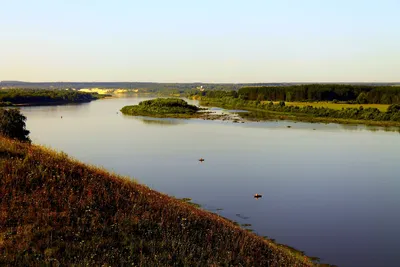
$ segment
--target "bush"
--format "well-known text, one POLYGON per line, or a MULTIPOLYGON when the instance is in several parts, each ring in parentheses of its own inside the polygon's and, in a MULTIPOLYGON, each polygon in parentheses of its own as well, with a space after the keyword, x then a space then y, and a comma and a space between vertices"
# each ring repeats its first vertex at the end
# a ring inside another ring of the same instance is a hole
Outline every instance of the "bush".
POLYGON ((24 128, 27 126, 25 125, 26 117, 20 113, 19 109, 0 109, 0 134, 6 137, 26 142, 30 142, 31 141, 28 136, 30 132, 24 128))
POLYGON ((140 102, 138 105, 128 106, 123 107, 121 110, 122 113, 127 115, 154 116, 156 117, 169 115, 184 116, 189 117, 194 115, 199 109, 198 106, 190 105, 185 101, 181 99, 171 98, 158 98, 156 99, 148 100, 140 102))

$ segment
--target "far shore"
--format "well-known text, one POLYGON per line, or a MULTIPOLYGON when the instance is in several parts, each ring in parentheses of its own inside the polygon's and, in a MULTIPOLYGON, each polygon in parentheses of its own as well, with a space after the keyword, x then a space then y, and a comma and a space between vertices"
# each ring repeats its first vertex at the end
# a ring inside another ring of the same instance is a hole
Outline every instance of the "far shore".
POLYGON ((315 123, 333 123, 342 124, 365 125, 370 126, 391 127, 400 127, 400 122, 390 121, 381 121, 363 120, 345 119, 341 118, 319 117, 312 117, 307 115, 279 112, 260 110, 254 109, 242 108, 251 112, 247 113, 243 113, 242 115, 246 120, 253 121, 259 121, 282 120, 288 120, 304 122, 315 123), (265 113, 266 117, 258 117, 257 116, 252 117, 252 111, 265 113))
POLYGON ((72 102, 66 101, 48 102, 40 102, 24 103, 14 104, 10 106, 6 106, 9 107, 18 107, 35 106, 52 106, 59 105, 76 104, 89 103, 94 100, 92 100, 90 101, 72 102))
POLYGON ((65 105, 72 104, 70 105, 76 104, 80 104, 89 103, 93 101, 99 100, 107 98, 112 98, 112 96, 110 95, 102 95, 100 98, 88 100, 86 101, 60 101, 44 102, 40 102, 20 103, 11 103, 11 105, 5 105, 0 107, 4 107, 9 108, 16 107, 20 107, 39 106, 50 106, 65 105))

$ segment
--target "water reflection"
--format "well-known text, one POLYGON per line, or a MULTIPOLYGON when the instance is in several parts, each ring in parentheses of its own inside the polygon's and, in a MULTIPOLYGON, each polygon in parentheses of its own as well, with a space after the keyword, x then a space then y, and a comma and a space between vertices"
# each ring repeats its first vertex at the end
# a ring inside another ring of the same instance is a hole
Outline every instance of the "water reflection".
POLYGON ((166 119, 158 118, 140 117, 133 117, 133 118, 138 120, 145 124, 150 125, 156 125, 169 126, 185 124, 187 123, 187 121, 183 119, 172 119, 164 118, 166 119))
POLYGON ((400 133, 400 127, 386 126, 387 127, 377 126, 365 125, 339 124, 340 127, 345 130, 350 131, 363 131, 367 130, 373 132, 396 132, 400 133))

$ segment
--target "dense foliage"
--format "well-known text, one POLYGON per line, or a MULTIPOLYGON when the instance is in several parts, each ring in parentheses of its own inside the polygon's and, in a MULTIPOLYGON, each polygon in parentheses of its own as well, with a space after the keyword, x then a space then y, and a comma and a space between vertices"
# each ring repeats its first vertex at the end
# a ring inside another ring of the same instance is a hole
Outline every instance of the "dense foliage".
MULTIPOLYGON (((366 103, 387 104, 400 104, 400 87, 393 86, 353 85, 329 84, 306 84, 308 85, 284 86, 256 87, 244 87, 239 90, 236 97, 247 100, 256 100, 263 101, 265 100, 272 101, 347 101, 351 103, 368 104, 366 103)), ((206 96, 213 97, 212 94, 206 96)))
POLYGON ((191 105, 185 101, 181 99, 173 98, 158 98, 156 99, 148 100, 140 102, 138 105, 128 106, 123 107, 121 110, 122 114, 133 115, 154 116, 181 115, 192 115, 196 113, 199 109, 197 106, 191 105))
POLYGON ((247 108, 268 111, 287 113, 308 115, 312 117, 338 118, 358 120, 379 121, 385 121, 400 122, 400 104, 391 104, 386 112, 382 112, 376 108, 364 108, 360 106, 353 108, 343 108, 339 110, 329 108, 308 106, 301 107, 297 106, 287 106, 283 100, 275 104, 272 102, 266 102, 246 100, 231 97, 213 98, 207 98, 203 97, 201 103, 205 105, 218 105, 231 108, 247 108))
POLYGON ((0 108, 0 135, 14 139, 17 139, 21 141, 30 142, 30 140, 28 136, 30 132, 26 128, 26 123, 25 125, 26 117, 17 109, 6 109, 0 108))
POLYGON ((41 104, 64 103, 72 103, 89 102, 93 100, 97 99, 101 96, 91 93, 87 93, 69 90, 34 90, 10 89, 8 90, 0 90, 0 103, 8 102, 14 104, 41 104))
POLYGON ((220 98, 227 97, 238 98, 238 92, 236 91, 220 90, 216 90, 218 91, 208 91, 198 92, 195 94, 193 95, 198 95, 210 98, 220 98))
POLYGON ((136 183, 69 159, 65 154, 59 154, 34 145, 28 145, 0 137, 0 266, 272 266, 313 266, 311 260, 244 230, 218 215, 207 212, 136 183))

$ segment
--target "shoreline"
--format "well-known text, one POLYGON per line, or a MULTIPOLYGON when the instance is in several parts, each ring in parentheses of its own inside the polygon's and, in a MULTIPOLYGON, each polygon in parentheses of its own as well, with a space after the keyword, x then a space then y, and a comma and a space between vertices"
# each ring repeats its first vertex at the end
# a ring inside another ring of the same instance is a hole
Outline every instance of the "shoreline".
MULTIPOLYGON (((275 119, 284 120, 288 120, 301 122, 318 123, 331 123, 347 125, 363 125, 367 126, 388 127, 400 127, 400 122, 384 121, 359 120, 338 118, 324 117, 313 117, 305 115, 299 115, 292 113, 279 112, 269 111, 261 111, 271 116, 268 118, 256 118, 258 117, 250 118, 245 118, 250 121, 255 121, 259 120, 262 121, 277 120, 275 119)), ((249 109, 251 115, 252 110, 249 109)), ((259 110, 255 110, 257 111, 262 112, 259 110)))
POLYGON ((77 104, 82 104, 89 103, 93 101, 105 99, 112 98, 112 96, 104 96, 106 97, 102 97, 94 99, 93 99, 86 101, 74 101, 76 102, 65 101, 45 102, 39 102, 25 103, 21 103, 3 106, 1 107, 10 108, 20 107, 41 106, 55 106, 60 105, 77 104))
MULTIPOLYGON (((205 112, 200 112, 193 114, 159 114, 143 113, 133 114, 135 115, 130 114, 126 114, 121 111, 120 111, 124 116, 141 117, 146 117, 158 119, 196 119, 209 120, 213 121, 216 120, 227 121, 231 121, 235 123, 244 123, 245 121, 243 118, 237 117, 232 116, 232 114, 215 114, 215 112, 209 110, 205 112)), ((249 121, 251 120, 246 120, 249 121)))
POLYGON ((90 103, 91 101, 98 100, 96 99, 89 101, 71 102, 66 101, 48 102, 42 102, 26 103, 14 104, 11 106, 5 106, 8 107, 21 107, 38 106, 53 106, 62 105, 75 104, 79 104, 90 103))
POLYGON ((278 112, 253 109, 242 107, 240 108, 249 112, 240 112, 237 117, 233 117, 232 114, 215 114, 211 111, 206 113, 190 115, 184 114, 136 114, 134 115, 121 113, 125 116, 157 118, 162 119, 197 119, 215 121, 213 120, 227 121, 231 121, 234 123, 259 122, 264 122, 280 120, 281 121, 287 120, 287 121, 311 123, 326 124, 355 125, 371 126, 375 127, 390 128, 398 128, 400 131, 400 123, 396 122, 354 120, 348 119, 318 117, 312 117, 305 115, 301 116, 290 113, 278 112), (264 117, 252 116, 252 112, 260 112, 264 113, 264 117))

